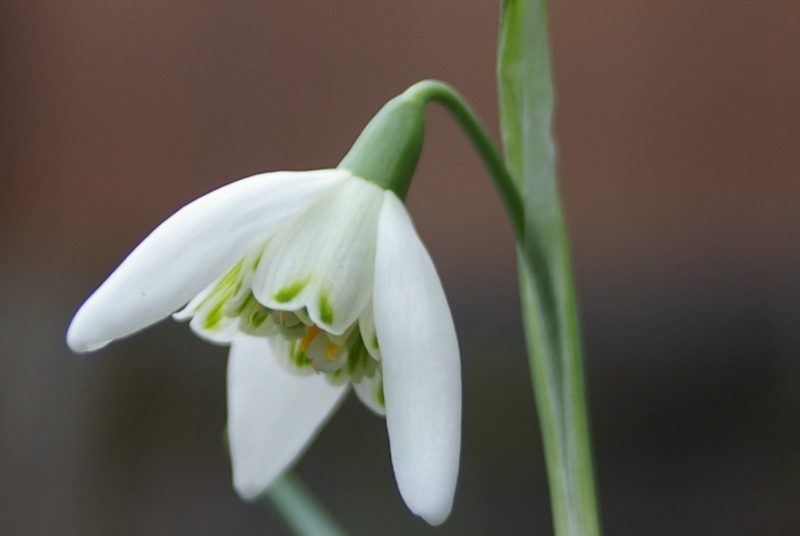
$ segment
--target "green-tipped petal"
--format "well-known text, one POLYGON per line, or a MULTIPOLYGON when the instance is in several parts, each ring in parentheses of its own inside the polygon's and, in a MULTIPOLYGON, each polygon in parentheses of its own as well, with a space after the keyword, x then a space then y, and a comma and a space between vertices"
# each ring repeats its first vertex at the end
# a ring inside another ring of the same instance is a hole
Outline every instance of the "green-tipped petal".
POLYGON ((288 225, 277 232, 270 241, 253 278, 253 293, 260 302, 272 309, 293 311, 305 308, 312 321, 329 332, 337 335, 342 333, 356 321, 368 302, 371 293, 376 231, 384 190, 360 178, 351 176, 312 205, 288 225))
POLYGON ((364 310, 359 318, 359 327, 364 345, 372 357, 380 361, 380 346, 375 329, 372 308, 372 304, 369 303, 364 310))

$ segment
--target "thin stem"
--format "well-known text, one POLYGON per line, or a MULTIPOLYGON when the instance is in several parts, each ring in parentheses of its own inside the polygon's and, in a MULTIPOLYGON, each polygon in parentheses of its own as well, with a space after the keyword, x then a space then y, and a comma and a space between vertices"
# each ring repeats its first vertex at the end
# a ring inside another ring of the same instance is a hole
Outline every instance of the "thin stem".
POLYGON ((346 532, 337 523, 324 508, 309 492, 297 476, 292 473, 287 472, 271 486, 265 495, 265 499, 274 507, 294 533, 300 536, 346 536, 346 532))
POLYGON ((427 102, 434 101, 445 107, 459 124, 472 143, 489 172, 502 199, 516 235, 517 239, 521 241, 524 235, 525 219, 522 200, 519 192, 499 153, 476 114, 457 91, 446 83, 435 80, 423 80, 411 86, 403 93, 407 96, 421 99, 427 102))

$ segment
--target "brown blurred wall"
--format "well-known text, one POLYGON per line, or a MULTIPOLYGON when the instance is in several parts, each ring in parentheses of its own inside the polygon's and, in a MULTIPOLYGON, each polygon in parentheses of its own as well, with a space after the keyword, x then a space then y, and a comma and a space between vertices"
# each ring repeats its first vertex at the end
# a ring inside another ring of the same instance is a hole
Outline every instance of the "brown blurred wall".
MULTIPOLYGON (((224 351, 195 342, 182 326, 162 326, 87 360, 68 355, 62 334, 75 307, 144 234, 181 204, 232 179, 267 170, 335 166, 363 125, 384 101, 422 77, 440 77, 460 88, 497 135, 493 58, 499 7, 493 2, 423 2, 87 1, 8 1, 0 6, 3 193, 0 197, 0 241, 3 247, 0 366, 0 533, 84 534, 259 533, 286 530, 268 510, 241 505, 230 490, 224 452, 217 443, 224 421, 224 351)), ((600 488, 609 534, 779 534, 798 524, 800 401, 798 315, 800 246, 798 125, 800 121, 800 5, 796 2, 583 2, 560 0, 552 2, 561 176, 583 304, 600 488)), ((549 532, 546 490, 518 323, 512 237, 486 174, 449 117, 433 110, 421 167, 408 201, 417 225, 439 267, 455 313, 464 352, 466 390, 464 461, 455 515, 438 534, 549 532)), ((380 423, 352 404, 311 451, 299 469, 356 533, 407 534, 428 531, 405 512, 394 491, 380 423), (365 426, 365 471, 352 463, 341 437, 365 426)))

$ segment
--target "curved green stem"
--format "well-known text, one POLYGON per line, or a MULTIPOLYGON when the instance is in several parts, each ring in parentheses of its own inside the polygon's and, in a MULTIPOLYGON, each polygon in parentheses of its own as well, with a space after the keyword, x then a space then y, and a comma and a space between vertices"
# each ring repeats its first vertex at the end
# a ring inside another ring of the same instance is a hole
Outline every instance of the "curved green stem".
POLYGON ((461 95, 453 88, 447 84, 436 80, 423 80, 411 86, 404 92, 405 96, 422 100, 426 102, 434 101, 445 107, 459 124, 472 143, 489 172, 502 199, 519 242, 524 238, 525 218, 522 199, 512 177, 506 167, 503 160, 477 116, 461 95))
POLYGON ((271 486, 265 494, 265 499, 268 500, 295 534, 299 536, 346 536, 346 532, 336 522, 318 501, 308 491, 298 477, 291 472, 287 472, 271 486))

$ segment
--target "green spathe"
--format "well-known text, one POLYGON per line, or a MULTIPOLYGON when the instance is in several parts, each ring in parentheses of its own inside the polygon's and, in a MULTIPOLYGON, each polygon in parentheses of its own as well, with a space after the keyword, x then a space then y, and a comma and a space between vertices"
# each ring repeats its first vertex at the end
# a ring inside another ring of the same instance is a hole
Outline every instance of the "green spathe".
POLYGON ((337 167, 346 170, 385 189, 393 190, 401 199, 405 198, 421 152, 424 135, 425 119, 425 101, 402 94, 387 102, 366 126, 348 153, 337 167))

